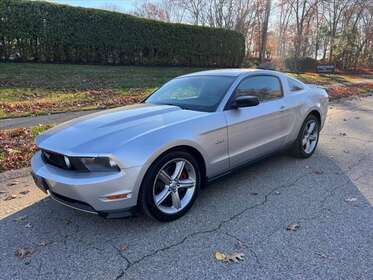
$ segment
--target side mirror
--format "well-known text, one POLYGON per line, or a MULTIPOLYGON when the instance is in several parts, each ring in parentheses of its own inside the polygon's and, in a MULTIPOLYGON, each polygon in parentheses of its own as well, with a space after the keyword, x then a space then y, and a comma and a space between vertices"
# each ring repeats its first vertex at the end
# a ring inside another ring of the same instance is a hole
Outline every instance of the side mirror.
POLYGON ((236 108, 247 107, 257 106, 260 103, 258 97, 254 96, 240 96, 236 98, 235 99, 232 104, 232 108, 236 108))

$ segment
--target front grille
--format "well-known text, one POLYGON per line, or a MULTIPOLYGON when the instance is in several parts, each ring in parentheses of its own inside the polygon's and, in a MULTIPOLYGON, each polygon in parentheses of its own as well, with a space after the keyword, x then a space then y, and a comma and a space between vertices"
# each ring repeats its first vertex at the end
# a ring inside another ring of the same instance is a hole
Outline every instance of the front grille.
POLYGON ((71 168, 67 166, 66 161, 65 163, 64 155, 44 150, 42 150, 42 158, 45 163, 67 170, 71 170, 71 168))

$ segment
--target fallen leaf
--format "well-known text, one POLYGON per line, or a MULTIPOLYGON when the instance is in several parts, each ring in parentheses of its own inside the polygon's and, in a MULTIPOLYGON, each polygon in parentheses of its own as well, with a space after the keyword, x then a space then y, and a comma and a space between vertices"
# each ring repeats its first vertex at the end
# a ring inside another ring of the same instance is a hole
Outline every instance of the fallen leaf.
POLYGON ((339 133, 340 136, 346 136, 347 134, 343 132, 339 133))
POLYGON ((128 245, 127 244, 124 244, 120 245, 120 250, 123 251, 127 251, 128 249, 128 245))
POLYGON ((2 200, 7 201, 12 200, 18 197, 16 196, 18 195, 9 195, 7 196, 2 200))
POLYGON ((227 256, 223 253, 217 251, 216 253, 215 251, 215 259, 219 261, 225 261, 226 257, 227 256))
POLYGON ((231 262, 237 262, 245 260, 243 259, 244 255, 243 253, 234 253, 230 255, 226 255, 226 260, 224 261, 231 262))
POLYGON ((360 119, 360 117, 355 117, 355 119, 360 119))
POLYGON ((19 222, 25 220, 27 217, 27 215, 23 215, 25 216, 21 216, 14 219, 15 222, 19 222))
POLYGON ((350 198, 346 198, 345 201, 348 202, 353 202, 357 201, 357 198, 352 197, 350 198))
POLYGON ((300 225, 295 223, 292 223, 288 225, 287 228, 288 231, 297 231, 299 229, 300 225))
POLYGON ((347 150, 342 151, 347 154, 349 153, 351 153, 347 150))
POLYGON ((227 254, 220 252, 216 251, 214 255, 216 260, 224 262, 236 262, 243 261, 244 254, 242 253, 236 252, 231 254, 227 254))
POLYGON ((259 194, 256 192, 251 192, 250 195, 254 195, 255 196, 259 194))
POLYGON ((18 248, 15 253, 16 256, 20 258, 30 257, 33 254, 33 250, 29 248, 18 248))
POLYGON ((345 119, 344 117, 343 121, 347 121, 346 117, 345 119))
POLYGON ((282 193, 278 191, 275 191, 274 194, 276 195, 280 195, 282 193))
POLYGON ((316 170, 315 172, 314 170, 314 174, 320 175, 324 173, 325 172, 316 170))
POLYGON ((16 181, 14 181, 9 183, 8 182, 7 186, 12 186, 17 185, 18 182, 16 181))
POLYGON ((24 195, 28 194, 30 191, 29 190, 25 190, 20 192, 19 193, 19 194, 24 195))
POLYGON ((25 226, 25 228, 31 228, 32 227, 31 223, 27 223, 25 226))

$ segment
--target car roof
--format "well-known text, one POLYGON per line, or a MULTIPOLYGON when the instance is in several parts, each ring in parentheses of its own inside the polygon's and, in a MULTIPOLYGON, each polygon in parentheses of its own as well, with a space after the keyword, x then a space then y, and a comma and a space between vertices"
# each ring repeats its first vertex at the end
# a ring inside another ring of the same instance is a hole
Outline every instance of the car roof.
POLYGON ((232 69, 221 69, 213 70, 201 71, 188 74, 182 76, 180 77, 200 76, 228 76, 237 77, 241 75, 242 74, 248 73, 259 74, 269 74, 280 75, 281 73, 276 71, 268 70, 257 69, 243 68, 234 68, 232 69))

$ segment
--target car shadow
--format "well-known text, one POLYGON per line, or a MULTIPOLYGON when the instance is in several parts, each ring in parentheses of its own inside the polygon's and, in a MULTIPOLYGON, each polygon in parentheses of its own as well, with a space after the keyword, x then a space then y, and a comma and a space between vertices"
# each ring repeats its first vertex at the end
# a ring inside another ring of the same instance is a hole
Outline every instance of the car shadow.
MULTIPOLYGON (((1 260, 4 279, 40 277, 44 278, 68 276, 68 278, 80 278, 84 277, 105 278, 115 277, 127 269, 136 271, 135 267, 155 256, 164 260, 180 246, 187 244, 199 244, 198 247, 186 247, 180 254, 180 266, 189 260, 181 258, 190 249, 201 258, 195 265, 216 265, 211 256, 215 244, 231 244, 232 240, 221 239, 222 234, 231 235, 238 240, 260 247, 265 238, 270 238, 276 230, 287 234, 286 226, 291 223, 301 224, 301 244, 312 244, 315 232, 320 232, 321 239, 338 238, 349 231, 350 238, 356 238, 357 232, 363 226, 359 223, 369 218, 371 206, 354 184, 338 165, 320 149, 312 158, 305 160, 296 160, 284 155, 279 155, 240 169, 208 185, 201 190, 200 195, 192 209, 185 217, 170 223, 160 223, 140 214, 135 217, 124 219, 107 219, 73 210, 60 205, 48 197, 5 218, 0 221, 1 245, 1 260), (29 248, 33 255, 22 258, 16 256, 15 251, 20 248, 29 248), (323 224, 325 217, 333 217, 332 223, 340 232, 328 228, 323 224), (312 222, 317 219, 322 219, 321 225, 312 222), (324 226, 325 231, 321 234, 320 226, 324 226)), ((330 244, 324 248, 324 252, 349 247, 351 243, 344 244, 330 244)), ((262 269, 264 265, 254 261, 251 267, 251 272, 262 269)), ((261 258, 268 258, 267 253, 263 250, 261 258)))

